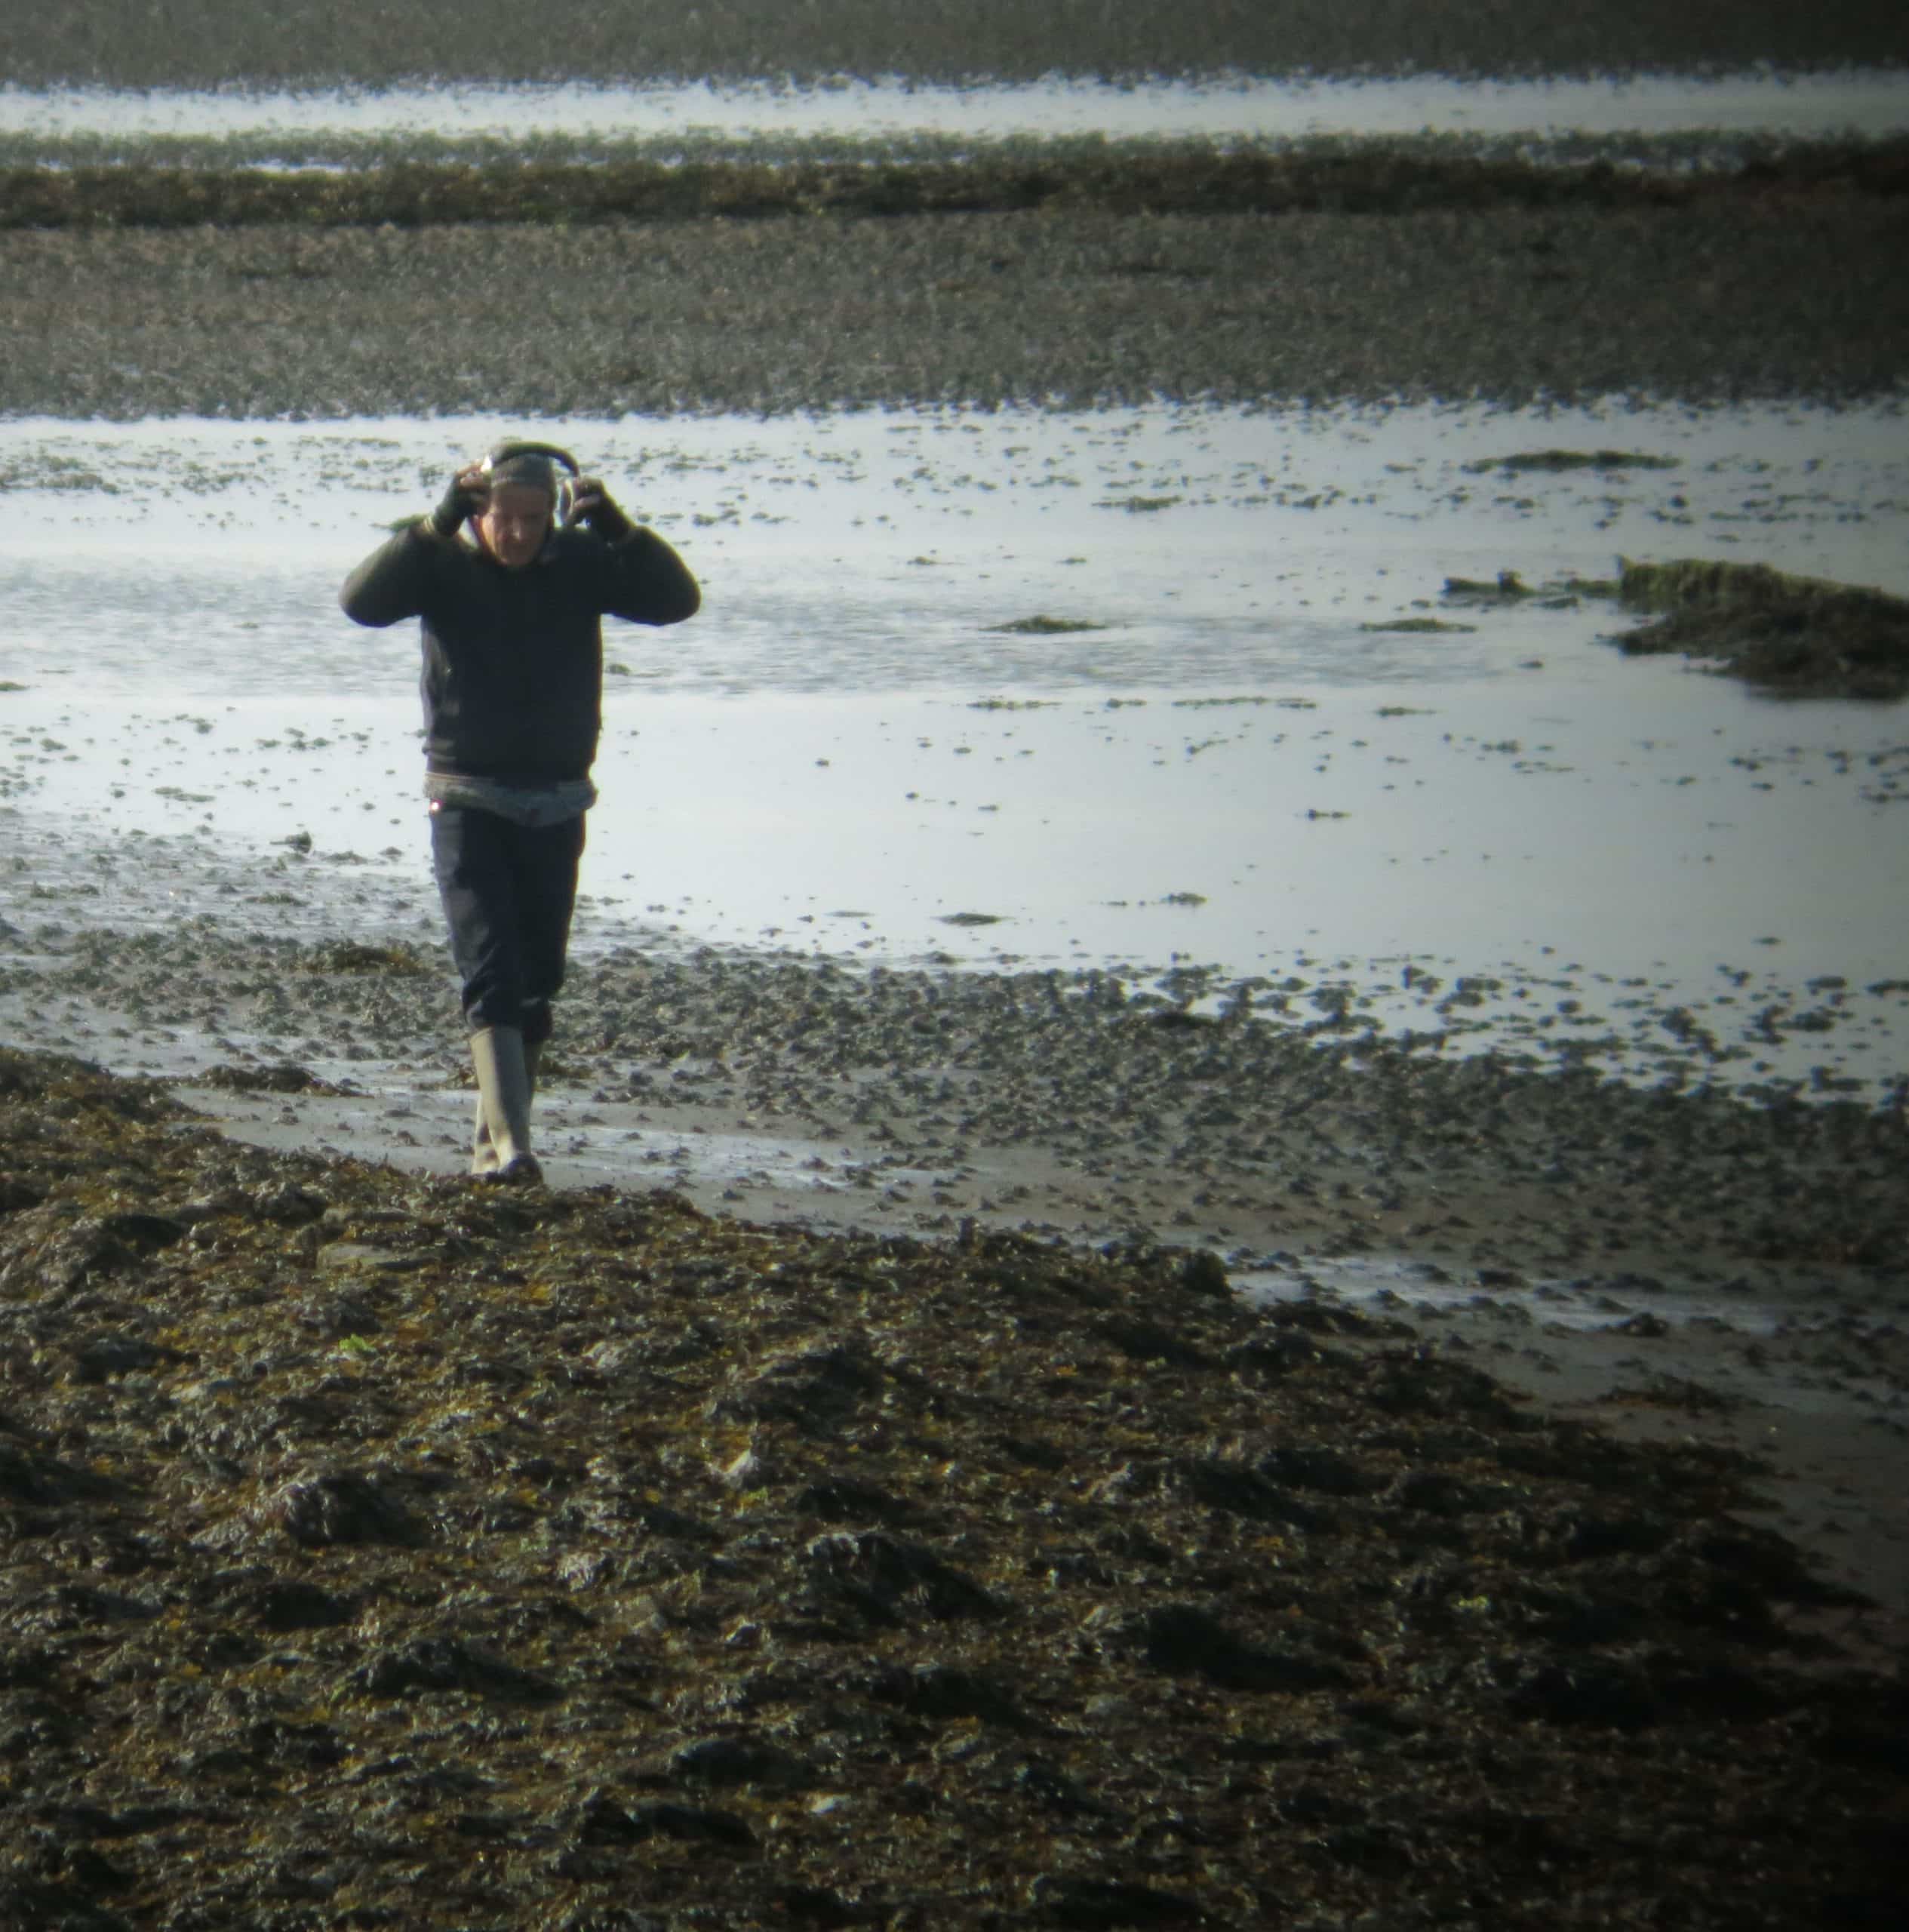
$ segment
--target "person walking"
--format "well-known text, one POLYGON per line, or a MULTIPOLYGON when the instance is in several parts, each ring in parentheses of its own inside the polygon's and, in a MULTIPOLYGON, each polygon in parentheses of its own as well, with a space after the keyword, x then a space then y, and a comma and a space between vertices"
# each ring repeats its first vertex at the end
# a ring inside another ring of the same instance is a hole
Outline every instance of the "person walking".
POLYGON ((601 727, 603 616, 659 626, 692 617, 701 605, 697 582, 665 540, 632 521, 596 478, 583 477, 568 453, 548 444, 509 441, 457 472, 432 513, 401 528, 352 571, 340 594, 345 615, 372 629, 421 620, 426 780, 434 866, 457 970, 478 1094, 471 1171, 512 1185, 542 1181, 530 1142, 530 1112, 541 1056, 552 1031, 552 1002, 562 983, 601 727))

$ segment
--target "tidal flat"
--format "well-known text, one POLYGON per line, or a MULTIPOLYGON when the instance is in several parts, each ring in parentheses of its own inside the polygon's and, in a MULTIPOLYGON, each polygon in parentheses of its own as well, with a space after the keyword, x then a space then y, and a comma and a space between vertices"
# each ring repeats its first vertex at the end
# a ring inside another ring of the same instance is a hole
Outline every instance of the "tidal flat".
MULTIPOLYGON (((35 1928, 976 1927, 1894 1925, 1904 1886, 1906 1228, 1899 705, 1772 700, 1694 662, 1622 660, 1594 604, 1445 592, 1714 553, 1901 592, 1902 202, 1874 171, 1708 152, 1606 157, 1639 191, 1460 206, 1446 159, 1382 206, 1165 209, 1051 195, 957 212, 730 208, 719 218, 496 219, 315 220, 174 220, 222 164, 195 152, 161 216, 0 233, 9 651, 0 672, 0 1492, 8 1607, 0 1620, 0 1911, 35 1928), (525 422, 587 445, 706 578, 706 619, 611 675, 612 794, 541 1114, 552 1187, 505 1195, 460 1177, 471 1099, 417 835, 408 652, 338 632, 337 576, 460 456, 525 422)), ((803 10, 801 58, 872 73, 906 23, 921 75, 1154 72, 1368 58, 1463 69, 1892 58, 1892 29, 1797 7, 1554 12, 1507 38, 1499 8, 1422 9, 1379 47, 1361 8, 1069 8, 1043 39, 1025 11, 845 5, 803 10)), ((384 83, 442 69, 523 82, 561 63, 518 10, 318 37, 209 3, 128 35, 85 5, 8 23, 11 72, 54 85, 384 83)), ((570 72, 792 72, 788 12, 579 14, 570 72)), ((437 155, 411 183, 481 190, 494 155, 437 155)))
POLYGON ((1720 544, 1846 576, 1894 549, 1899 457, 1889 411, 1646 411, 900 412, 573 425, 717 589, 704 635, 615 644, 608 805, 540 1116, 552 1190, 502 1201, 460 1179, 471 1099, 417 832, 412 642, 345 632, 330 600, 344 565, 497 422, 21 423, 14 446, 0 1025, 37 1053, 9 1062, 0 1229, 20 1613, 20 1909, 48 1923, 319 1924, 341 1912, 426 1924, 758 1924, 795 1899, 816 1923, 1257 1924, 1299 1896, 1317 1922, 1425 1905, 1434 1866, 1522 1913, 1603 1926, 1698 1895, 1772 1927, 1886 1889, 1902 1615, 1904 1269, 1890 872, 1901 772, 1894 706, 1763 700, 1699 668, 1623 658, 1585 600, 1505 596, 1496 571, 1585 577, 1613 548, 1720 544), (1674 1869, 1609 1842, 1635 1801, 1702 1820, 1674 1869), (1403 891, 1393 841, 1446 817, 1462 842, 1403 891), (1505 887, 1464 841, 1517 827, 1505 887), (1398 921, 1403 952, 1341 949, 1373 917, 1398 921), (1778 863, 1769 838, 1809 826, 1821 857, 1778 863), (1682 980, 1649 966, 1701 914, 1682 980), (1535 940, 1520 971, 1488 970, 1508 932, 1535 940), (1505 1876, 1505 1817, 1538 1853, 1505 1876), (1611 971, 1627 918, 1645 971, 1611 971), (1540 857, 1541 803, 1572 835, 1540 857))

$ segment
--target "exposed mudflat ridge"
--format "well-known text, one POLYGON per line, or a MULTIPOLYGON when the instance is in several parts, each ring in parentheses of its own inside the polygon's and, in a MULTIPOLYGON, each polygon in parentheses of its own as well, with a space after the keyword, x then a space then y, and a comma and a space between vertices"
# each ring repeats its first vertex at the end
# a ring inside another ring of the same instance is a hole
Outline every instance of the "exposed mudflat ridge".
POLYGON ((311 171, 171 157, 160 141, 110 162, 85 160, 0 169, 0 226, 25 228, 398 225, 692 220, 788 217, 1101 212, 1136 216, 1321 213, 1376 215, 1503 209, 1659 209, 1724 203, 1791 208, 1795 197, 1909 195, 1909 142, 1789 144, 1731 168, 1560 161, 1481 152, 1466 145, 1351 140, 1271 146, 1183 143, 990 144, 957 158, 890 152, 875 144, 833 158, 619 155, 567 158, 477 154, 470 158, 386 160, 374 143, 358 163, 311 171))
POLYGON ((527 416, 809 409, 872 405, 1049 403, 1074 408, 1163 398, 1249 402, 1438 397, 1522 403, 1628 394, 1702 403, 1784 396, 1831 399, 1898 395, 1909 369, 1909 202, 1834 195, 1797 207, 1782 198, 1619 210, 1517 208, 1391 214, 1114 214, 1096 209, 920 217, 318 229, 295 224, 140 230, 14 230, 0 235, 0 412, 107 417, 501 413, 527 416), (498 302, 509 288, 536 290, 536 302, 498 302))

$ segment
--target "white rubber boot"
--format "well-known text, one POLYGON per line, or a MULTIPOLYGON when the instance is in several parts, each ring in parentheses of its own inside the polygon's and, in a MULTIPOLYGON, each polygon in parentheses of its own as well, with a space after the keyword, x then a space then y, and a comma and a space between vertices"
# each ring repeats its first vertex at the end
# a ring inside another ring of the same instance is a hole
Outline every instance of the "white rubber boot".
MULTIPOLYGON (((488 1125, 483 1095, 481 1088, 475 1103, 471 1171, 475 1177, 496 1177, 502 1166, 488 1125)), ((523 1050, 527 1079, 531 1098, 533 1102, 540 1065, 544 1051, 544 1042, 526 1045, 523 1050)))
POLYGON ((532 1090, 527 1058, 521 1031, 515 1028, 496 1027, 481 1029, 470 1035, 470 1048, 478 1088, 479 1107, 489 1140, 491 1168, 472 1169, 500 1182, 527 1185, 542 1181, 541 1170, 530 1151, 529 1120, 532 1090))

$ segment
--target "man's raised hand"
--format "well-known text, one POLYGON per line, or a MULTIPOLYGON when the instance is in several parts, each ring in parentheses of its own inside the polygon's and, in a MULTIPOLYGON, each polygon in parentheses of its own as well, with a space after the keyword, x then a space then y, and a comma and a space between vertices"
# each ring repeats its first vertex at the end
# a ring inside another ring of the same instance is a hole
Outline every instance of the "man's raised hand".
POLYGON ((467 520, 481 515, 488 502, 490 488, 488 475, 481 465, 470 463, 455 473, 430 519, 438 534, 447 537, 455 536, 467 520))
POLYGON ((629 517, 608 494, 600 479, 586 477, 578 478, 573 487, 570 512, 572 521, 585 525, 607 542, 616 543, 629 536, 635 528, 629 517))

